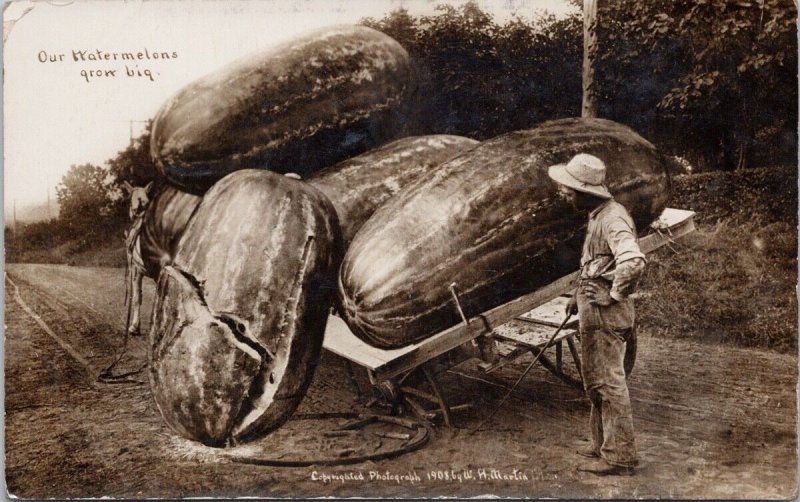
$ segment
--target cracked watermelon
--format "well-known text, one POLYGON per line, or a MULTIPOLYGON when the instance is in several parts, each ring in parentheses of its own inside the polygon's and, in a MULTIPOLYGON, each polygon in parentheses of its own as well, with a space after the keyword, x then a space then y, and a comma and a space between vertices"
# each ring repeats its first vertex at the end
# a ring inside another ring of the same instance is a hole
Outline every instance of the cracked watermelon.
POLYGON ((256 438, 280 426, 298 406, 311 380, 320 351, 341 254, 341 237, 335 210, 325 196, 306 183, 267 171, 241 170, 220 180, 203 198, 181 239, 173 263, 160 274, 150 337, 150 382, 154 398, 166 422, 181 435, 208 445, 221 446, 256 438))

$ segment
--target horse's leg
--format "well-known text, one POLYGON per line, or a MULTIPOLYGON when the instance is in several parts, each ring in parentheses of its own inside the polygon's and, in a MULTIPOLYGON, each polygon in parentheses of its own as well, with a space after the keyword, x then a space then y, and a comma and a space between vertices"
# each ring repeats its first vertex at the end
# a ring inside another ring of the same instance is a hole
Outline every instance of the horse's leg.
POLYGON ((125 324, 126 333, 131 331, 132 319, 132 298, 133 282, 132 269, 130 260, 127 260, 125 279, 125 309, 126 313, 125 324))
POLYGON ((129 325, 129 332, 132 336, 136 336, 140 335, 140 312, 142 297, 142 287, 143 271, 138 267, 134 265, 132 267, 131 287, 132 291, 131 304, 131 321, 129 325))

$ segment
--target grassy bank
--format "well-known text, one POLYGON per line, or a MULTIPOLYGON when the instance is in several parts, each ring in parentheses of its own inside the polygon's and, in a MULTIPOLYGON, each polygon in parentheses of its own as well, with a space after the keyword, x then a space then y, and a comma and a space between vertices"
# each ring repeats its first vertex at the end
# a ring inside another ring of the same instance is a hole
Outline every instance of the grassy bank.
POLYGON ((795 293, 797 277, 797 245, 795 224, 775 223, 766 226, 750 223, 735 226, 724 220, 714 225, 701 225, 696 233, 685 238, 671 248, 663 248, 649 257, 649 263, 641 288, 644 298, 637 303, 637 312, 640 325, 648 331, 660 336, 675 337, 690 337, 704 341, 767 348, 784 352, 795 351, 797 346, 797 303, 795 293))
POLYGON ((649 332, 666 337, 689 337, 709 342, 766 348, 786 352, 797 351, 797 302, 795 290, 797 279, 797 177, 796 167, 759 169, 730 173, 712 173, 676 178, 672 206, 697 211, 698 232, 667 248, 663 248, 649 257, 649 264, 641 289, 644 298, 638 302, 637 312, 640 325, 649 332))
MULTIPOLYGON (((41 240, 37 239, 25 240, 24 229, 15 241, 13 234, 6 233, 5 249, 7 262, 16 263, 40 263, 63 264, 75 266, 124 267, 126 262, 123 231, 119 230, 110 236, 89 235, 75 239, 67 239, 63 241, 56 237, 41 240)), ((45 231, 40 228, 36 232, 41 234, 45 231)), ((57 228, 52 234, 58 233, 57 228)), ((51 225, 56 228, 57 223, 51 225)), ((40 222, 39 226, 46 225, 40 222)))
POLYGON ((670 206, 693 210, 698 213, 696 221, 700 223, 715 223, 723 220, 735 225, 753 222, 765 225, 776 222, 786 222, 796 226, 798 206, 797 177, 797 166, 774 166, 730 172, 713 172, 673 177, 670 206))

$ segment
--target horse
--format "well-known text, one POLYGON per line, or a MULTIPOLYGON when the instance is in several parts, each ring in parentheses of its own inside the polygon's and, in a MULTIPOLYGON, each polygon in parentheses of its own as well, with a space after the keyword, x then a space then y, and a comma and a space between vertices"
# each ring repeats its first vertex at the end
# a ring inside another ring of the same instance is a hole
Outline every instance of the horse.
POLYGON ((151 201, 149 193, 153 185, 152 181, 143 187, 135 187, 124 181, 122 186, 128 193, 130 201, 129 210, 130 226, 125 232, 126 254, 126 290, 125 297, 126 319, 126 333, 131 336, 139 336, 142 278, 147 275, 141 253, 140 237, 147 209, 151 201))
POLYGON ((134 335, 139 332, 139 314, 141 303, 141 283, 143 277, 149 277, 156 282, 163 267, 171 264, 179 242, 202 197, 181 191, 167 184, 162 185, 152 197, 152 182, 144 187, 134 187, 127 183, 122 184, 130 196, 129 215, 132 223, 126 234, 126 249, 127 261, 126 286, 127 332, 134 335))

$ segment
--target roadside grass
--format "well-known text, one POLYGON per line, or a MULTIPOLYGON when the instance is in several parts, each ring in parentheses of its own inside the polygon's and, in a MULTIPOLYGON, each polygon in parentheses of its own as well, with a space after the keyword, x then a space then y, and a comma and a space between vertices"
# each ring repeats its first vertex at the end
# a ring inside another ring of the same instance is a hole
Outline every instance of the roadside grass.
POLYGON ((642 299, 637 302, 638 324, 656 336, 692 338, 701 341, 763 348, 784 352, 795 352, 798 346, 797 263, 797 172, 795 167, 758 169, 729 173, 710 173, 676 178, 672 207, 697 210, 698 231, 650 255, 647 271, 641 285, 642 299))
POLYGON ((111 267, 124 268, 126 265, 126 254, 124 242, 110 242, 92 249, 88 249, 70 256, 68 264, 75 266, 102 267, 111 267))
POLYGON ((67 258, 64 251, 65 244, 55 247, 49 247, 45 248, 41 247, 32 248, 21 251, 14 249, 7 241, 5 252, 6 262, 13 263, 42 263, 67 264, 67 258))
POLYGON ((663 248, 650 255, 647 271, 641 285, 642 299, 637 302, 638 324, 657 336, 689 338, 710 342, 771 349, 781 352, 797 351, 797 303, 795 293, 797 277, 797 241, 795 227, 785 223, 774 223, 763 227, 753 223, 735 227, 723 221, 714 225, 700 227, 697 231, 669 248, 663 248))
POLYGON ((124 242, 108 242, 100 245, 77 249, 76 241, 69 241, 54 247, 42 248, 32 248, 12 252, 8 247, 6 259, 8 262, 25 263, 41 263, 64 264, 72 266, 101 267, 125 267, 126 261, 124 242))

